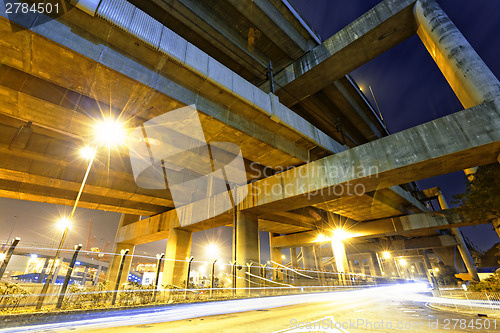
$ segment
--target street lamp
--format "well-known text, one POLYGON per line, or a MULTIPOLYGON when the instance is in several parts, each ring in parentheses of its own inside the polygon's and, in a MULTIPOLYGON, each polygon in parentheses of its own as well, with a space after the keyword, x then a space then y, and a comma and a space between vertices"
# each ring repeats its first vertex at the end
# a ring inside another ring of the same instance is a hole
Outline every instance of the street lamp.
POLYGON ((212 263, 211 276, 211 282, 210 297, 212 297, 213 293, 214 286, 215 268, 215 264, 217 261, 217 259, 214 259, 212 263))
POLYGON ((382 253, 382 257, 385 259, 390 259, 391 257, 391 256, 390 252, 386 251, 385 251, 383 252, 382 253))
POLYGON ((211 282, 210 297, 212 297, 213 293, 215 274, 214 275, 215 268, 215 264, 217 261, 217 257, 219 256, 219 252, 220 250, 218 245, 214 243, 211 243, 206 246, 206 251, 208 258, 212 261, 211 276, 211 282))
MULTIPOLYGON (((54 262, 58 261, 67 234, 86 182, 96 155, 97 151, 101 146, 105 145, 109 147, 118 145, 124 141, 125 137, 125 130, 122 124, 115 120, 105 119, 103 121, 99 122, 94 126, 95 146, 92 148, 88 147, 81 150, 81 156, 90 160, 79 190, 71 212, 69 216, 61 218, 59 224, 64 227, 64 231, 54 258, 54 262)), ((41 309, 55 270, 55 266, 54 264, 51 270, 50 270, 37 302, 36 308, 37 310, 41 309)))
POLYGON ((187 298, 187 291, 189 288, 190 273, 191 269, 191 265, 194 258, 192 255, 190 258, 186 258, 188 261, 187 275, 185 288, 186 290, 185 295, 186 300, 187 298))
POLYGON ((115 287, 115 291, 113 295, 112 304, 113 305, 115 305, 116 300, 119 290, 120 282, 125 261, 126 255, 128 254, 129 250, 130 249, 122 249, 120 252, 121 257, 117 279, 115 287))
POLYGON ((156 254, 157 262, 156 272, 155 285, 155 290, 153 296, 153 302, 157 301, 156 300, 156 296, 160 285, 159 276, 160 276, 161 264, 164 257, 164 253, 160 253, 162 254, 156 254))

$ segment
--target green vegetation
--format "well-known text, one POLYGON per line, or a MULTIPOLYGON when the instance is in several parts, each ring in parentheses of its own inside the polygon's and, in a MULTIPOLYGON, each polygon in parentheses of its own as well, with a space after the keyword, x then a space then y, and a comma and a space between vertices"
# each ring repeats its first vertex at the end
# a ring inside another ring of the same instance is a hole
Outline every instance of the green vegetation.
POLYGON ((467 180, 465 192, 454 196, 453 204, 461 204, 456 210, 464 216, 475 221, 488 222, 492 222, 500 218, 500 162, 479 167, 477 171, 470 180, 467 180))
POLYGON ((498 269, 493 275, 484 280, 483 281, 471 284, 469 288, 470 291, 487 292, 500 292, 500 269, 498 269))

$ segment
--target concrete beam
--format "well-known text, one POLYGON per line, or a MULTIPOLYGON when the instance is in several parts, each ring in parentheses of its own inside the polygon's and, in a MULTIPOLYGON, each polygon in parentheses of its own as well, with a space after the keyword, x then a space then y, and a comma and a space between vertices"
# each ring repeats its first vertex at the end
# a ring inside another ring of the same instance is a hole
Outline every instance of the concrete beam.
MULTIPOLYGON (((407 0, 401 1, 385 0, 343 29, 275 75, 274 80, 280 99, 285 105, 290 106, 300 100, 317 92, 326 86, 339 79, 415 34, 416 28, 415 21, 413 17, 413 5, 416 0, 407 0)), ((261 89, 267 89, 264 84, 261 89)))
MULTIPOLYGON (((480 221, 465 221, 451 211, 443 211, 438 214, 430 213, 417 214, 386 219, 368 222, 362 222, 354 224, 346 224, 345 227, 352 235, 352 240, 358 240, 385 236, 400 235, 410 235, 416 231, 420 232, 447 229, 451 227, 455 227, 473 225, 480 223, 480 221)), ((288 235, 278 236, 273 240, 273 246, 280 248, 296 247, 314 243, 321 232, 327 235, 331 230, 318 230, 292 234, 288 235)))
POLYGON ((292 59, 296 58, 306 51, 315 46, 314 42, 306 40, 297 30, 289 20, 282 15, 276 7, 271 4, 269 0, 256 0, 249 2, 234 0, 226 0, 233 6, 265 35, 292 59))
MULTIPOLYGON (((103 87, 94 90, 90 83, 99 81, 93 80, 87 74, 94 71, 97 64, 101 64, 138 82, 172 97, 185 105, 196 104, 200 111, 260 140, 298 157, 299 151, 305 151, 301 158, 307 160, 307 148, 298 147, 298 141, 302 138, 331 152, 339 151, 343 149, 339 144, 290 110, 284 107, 276 100, 222 65, 197 48, 166 28, 162 28, 172 41, 179 48, 160 50, 161 45, 152 48, 139 45, 131 36, 108 23, 96 18, 92 18, 81 11, 74 9, 67 13, 62 20, 67 26, 56 20, 51 20, 32 29, 37 33, 45 37, 45 51, 59 56, 46 57, 32 66, 39 74, 55 76, 61 74, 53 69, 59 68, 59 72, 66 72, 66 79, 51 77, 56 83, 69 85, 75 90, 88 96, 91 90, 94 96, 104 93, 101 100, 108 101, 110 96, 103 87), (71 61, 73 67, 62 65, 68 55, 75 52, 71 61), (84 29, 88 34, 86 39, 74 33, 74 30, 84 29), (62 45, 67 49, 58 51, 56 45, 48 41, 50 40, 62 45), (123 54, 116 52, 114 48, 119 49, 123 54), (46 66, 44 70, 35 66, 46 66), (76 69, 75 62, 81 62, 76 69)), ((34 37, 31 45, 25 45, 15 37, 10 40, 17 45, 5 45, 6 51, 12 55, 13 62, 8 64, 26 71, 31 68, 27 62, 34 58, 35 42, 41 40, 34 37), (20 53, 31 54, 31 57, 20 57, 20 53), (17 55, 12 49, 22 50, 17 55)), ((9 22, 2 18, 1 34, 12 34, 9 22)), ((23 30, 24 34, 34 35, 30 30, 23 30)), ((144 86, 137 91, 144 92, 144 86)), ((106 77, 109 73, 103 75, 104 83, 106 77)), ((131 95, 126 93, 128 101, 131 95)))
MULTIPOLYGON (((387 250, 393 253, 411 250, 417 250, 456 246, 457 243, 452 235, 437 235, 435 236, 420 237, 408 239, 392 240, 388 249, 384 248, 380 243, 366 243, 351 241, 346 244, 346 249, 348 256, 357 254, 368 253, 375 251, 380 253, 387 250)), ((324 257, 333 256, 332 251, 330 246, 325 246, 321 248, 321 256, 324 257)))
POLYGON ((366 192, 465 169, 470 167, 491 163, 496 160, 500 146, 500 98, 435 120, 319 160, 253 183, 248 188, 249 194, 239 205, 239 210, 248 210, 258 215, 271 211, 286 211, 335 199, 341 196, 355 195, 355 189, 366 192))

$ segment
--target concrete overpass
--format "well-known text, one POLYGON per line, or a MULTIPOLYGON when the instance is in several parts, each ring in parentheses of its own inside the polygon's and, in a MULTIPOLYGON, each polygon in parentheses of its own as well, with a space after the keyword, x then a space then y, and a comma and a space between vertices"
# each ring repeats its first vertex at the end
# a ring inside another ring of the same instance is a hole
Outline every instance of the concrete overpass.
POLYGON ((147 242, 168 238, 167 257, 178 261, 166 261, 165 283, 178 284, 186 268, 185 258, 190 254, 191 232, 226 225, 235 226, 236 259, 238 263, 259 262, 258 229, 273 233, 271 244, 274 248, 309 244, 317 230, 327 232, 335 225, 353 224, 361 230, 382 229, 379 233, 367 233, 364 237, 397 236, 409 237, 437 235, 435 230, 477 223, 432 215, 408 190, 406 183, 496 161, 500 150, 500 88, 497 80, 434 1, 384 1, 340 32, 322 43, 283 2, 256 1, 251 5, 267 15, 245 17, 246 7, 234 1, 222 1, 213 7, 187 2, 106 0, 101 2, 88 1, 55 20, 39 25, 34 24, 40 16, 0 19, 2 65, 0 81, 0 155, 0 196, 69 205, 74 202, 86 164, 71 155, 89 138, 93 121, 105 114, 119 115, 132 129, 157 116, 190 104, 196 104, 207 143, 226 141, 240 146, 248 174, 248 184, 234 192, 236 197, 249 193, 235 208, 215 217, 209 216, 210 208, 226 193, 216 193, 203 203, 193 202, 175 208, 170 191, 140 188, 135 182, 126 148, 100 155, 85 188, 80 206, 124 213, 117 235, 115 251, 147 242), (456 113, 389 136, 369 104, 347 74, 415 33, 419 35, 466 109, 456 113), (267 36, 255 44, 255 53, 242 46, 252 38, 241 39, 242 32, 229 23, 241 16, 267 36), (264 91, 269 85, 263 74, 268 63, 262 59, 273 61, 277 96, 264 91), (272 242, 298 237, 306 240, 277 246, 272 242), (158 17, 164 12, 176 19, 171 26, 158 17), (323 122, 327 111, 338 116, 323 122), (334 123, 338 118, 343 130, 334 123))

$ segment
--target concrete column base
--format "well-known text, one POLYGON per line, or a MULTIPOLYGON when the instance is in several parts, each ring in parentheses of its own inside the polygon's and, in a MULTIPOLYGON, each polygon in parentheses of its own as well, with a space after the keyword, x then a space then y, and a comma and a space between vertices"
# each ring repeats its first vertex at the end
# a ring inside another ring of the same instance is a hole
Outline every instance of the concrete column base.
POLYGON ((170 228, 165 255, 162 282, 162 286, 175 286, 180 288, 184 288, 187 275, 188 261, 190 256, 192 237, 192 232, 190 231, 177 228, 170 228))
MULTIPOLYGON (((238 211, 237 216, 236 245, 237 249, 236 254, 236 264, 242 268, 237 272, 236 288, 254 288, 260 286, 260 279, 251 276, 255 275, 259 276, 260 260, 259 241, 258 220, 257 216, 244 212, 238 211)), ((246 293, 250 290, 241 289, 237 289, 237 293, 246 293)))

